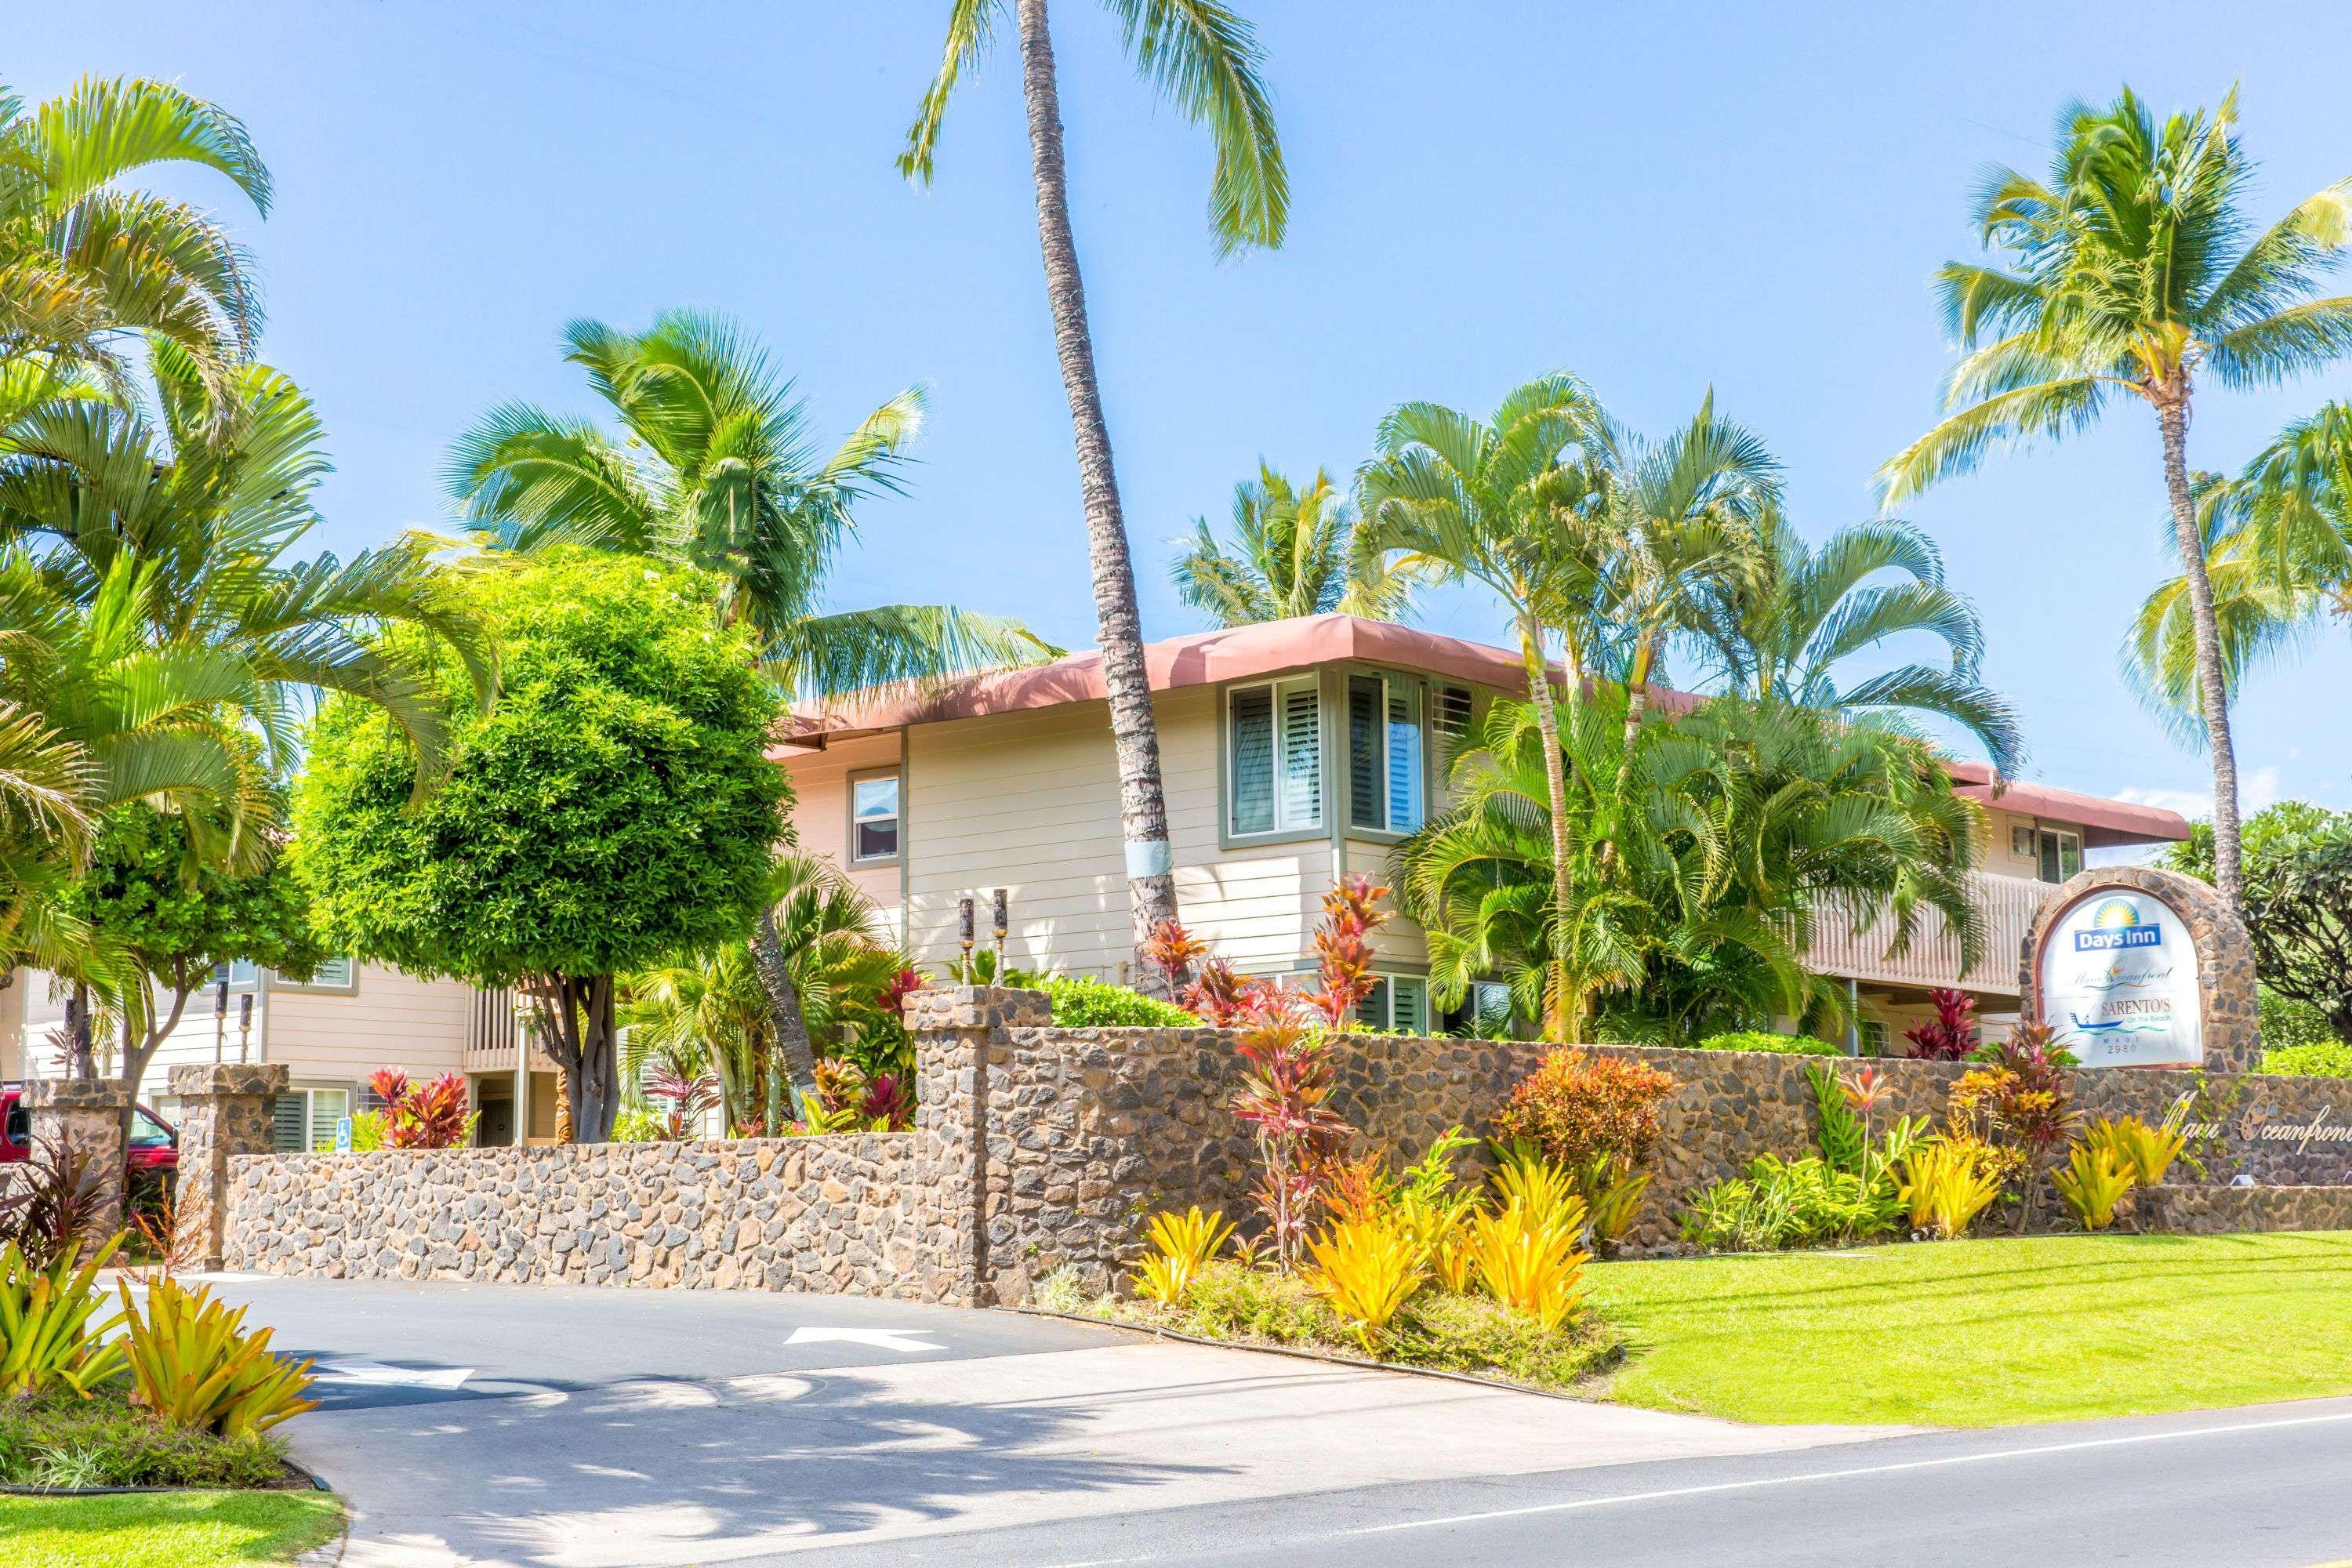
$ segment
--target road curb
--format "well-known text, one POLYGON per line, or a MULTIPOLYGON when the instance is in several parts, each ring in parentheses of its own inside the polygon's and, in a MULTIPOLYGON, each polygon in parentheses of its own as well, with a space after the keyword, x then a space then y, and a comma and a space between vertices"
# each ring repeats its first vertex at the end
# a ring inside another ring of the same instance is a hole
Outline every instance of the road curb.
POLYGON ((1298 1347, 1211 1339, 1168 1329, 1027 1306, 1002 1306, 992 1310, 1089 1325, 1205 1347, 1289 1357, 1349 1367, 1455 1382, 1494 1390, 1525 1394, 1586 1405, 1606 1404, 1599 1398, 1445 1369, 1370 1360, 1298 1347))

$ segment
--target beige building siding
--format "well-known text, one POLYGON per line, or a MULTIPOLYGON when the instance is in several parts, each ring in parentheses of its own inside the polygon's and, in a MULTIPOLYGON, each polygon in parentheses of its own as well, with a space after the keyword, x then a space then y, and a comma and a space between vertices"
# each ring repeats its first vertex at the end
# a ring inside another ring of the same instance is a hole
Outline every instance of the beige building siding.
MULTIPOLYGON (((895 732, 838 741, 821 751, 795 752, 784 761, 795 796, 789 818, 800 850, 832 860, 880 911, 892 940, 899 940, 905 927, 901 862, 855 864, 850 858, 849 780, 856 774, 897 767, 901 758, 900 737, 895 732)), ((901 821, 901 860, 907 849, 906 824, 901 821)))
MULTIPOLYGON (((963 895, 981 900, 983 942, 986 899, 993 887, 1006 888, 1013 919, 1008 948, 1015 964, 1117 980, 1130 962, 1130 919, 1118 816, 1118 777, 1106 704, 1097 700, 911 729, 908 744, 910 946, 919 964, 943 968, 956 958, 956 907, 963 895)), ((1325 837, 1221 848, 1217 697, 1210 689, 1185 689, 1160 694, 1155 702, 1180 910, 1189 928, 1240 969, 1288 970, 1301 954, 1300 939, 1329 879, 1330 845, 1325 837)))
MULTIPOLYGON (((314 1087, 358 1087, 379 1068, 394 1067, 420 1079, 461 1069, 475 992, 458 982, 418 980, 392 968, 362 963, 354 987, 304 989, 273 979, 265 992, 232 991, 226 1019, 216 1027, 212 989, 192 995, 180 1023, 158 1050, 142 1080, 142 1096, 152 1102, 163 1098, 173 1066, 211 1062, 217 1046, 226 1059, 236 1060, 239 1046, 238 1015, 242 996, 255 995, 249 1059, 285 1063, 296 1085, 314 1087)), ((44 1077, 60 1074, 64 1065, 44 1042, 63 1021, 63 999, 50 997, 51 977, 38 971, 20 971, 9 991, 16 1002, 0 1004, 9 1077, 25 1076, 25 1042, 34 1042, 37 1070, 44 1077)), ((105 1041, 97 1045, 104 1065, 105 1041)))

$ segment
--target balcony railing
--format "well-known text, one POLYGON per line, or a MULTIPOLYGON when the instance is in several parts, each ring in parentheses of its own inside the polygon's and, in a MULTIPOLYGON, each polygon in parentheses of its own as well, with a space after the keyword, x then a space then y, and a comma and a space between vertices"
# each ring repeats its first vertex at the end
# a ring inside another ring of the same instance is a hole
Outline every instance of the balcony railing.
POLYGON ((1885 917, 1857 935, 1844 918, 1825 910, 1817 919, 1813 944, 1805 963, 1814 972, 1866 983, 1927 986, 1961 986, 1972 990, 2018 995, 2021 951, 2035 914, 2053 885, 2035 880, 1981 872, 1969 874, 1973 895, 1984 913, 1986 936, 1982 958, 1969 974, 1960 973, 1960 945, 1957 936, 1934 911, 1922 911, 1909 947, 1899 955, 1887 952, 1895 931, 1892 917, 1885 917))
MULTIPOLYGON (((467 1074, 488 1075, 512 1072, 516 1066, 516 1039, 518 1029, 513 993, 504 989, 477 991, 463 1054, 463 1068, 467 1074)), ((532 1069, 548 1073, 556 1070, 552 1059, 534 1042, 530 1054, 532 1069)))

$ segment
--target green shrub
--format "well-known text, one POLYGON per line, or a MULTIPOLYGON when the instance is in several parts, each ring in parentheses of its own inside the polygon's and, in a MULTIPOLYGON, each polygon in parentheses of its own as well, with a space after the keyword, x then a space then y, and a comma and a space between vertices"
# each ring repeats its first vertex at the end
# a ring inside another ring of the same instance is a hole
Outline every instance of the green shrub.
POLYGON ((139 1485, 250 1488, 275 1485, 284 1478, 284 1444, 268 1436, 225 1440, 199 1428, 167 1422, 129 1404, 121 1390, 110 1390, 88 1401, 70 1397, 37 1397, 0 1401, 0 1484, 43 1486, 120 1486, 139 1485))
POLYGON ((2263 986, 2258 998, 2260 1032, 2264 1044, 2273 1050, 2315 1046, 2342 1047, 2346 1043, 2339 1039, 2322 1010, 2308 1003, 2289 998, 2263 986))
POLYGON ((1196 1026, 1201 1022, 1194 1015, 1178 1006, 1124 987, 1092 979, 1056 976, 1043 981, 1042 987, 1051 997, 1054 1025, 1058 1027, 1169 1026, 1196 1026))
POLYGON ((664 1141, 667 1135, 667 1124, 660 1114, 647 1108, 625 1108, 616 1114, 611 1138, 613 1142, 652 1142, 664 1141))
POLYGON ((1754 1161, 1746 1176, 1717 1182, 1690 1199, 1682 1219, 1682 1235, 1687 1243, 1707 1251, 1758 1251, 1805 1247, 1877 1237, 1893 1229, 1902 1211, 1893 1184, 1835 1169, 1817 1155, 1788 1163, 1768 1153, 1754 1161))
POLYGON ((2332 1041, 2273 1047, 2264 1052, 2258 1070, 2263 1073, 2304 1077, 2352 1078, 2352 1046, 2332 1041))
POLYGON ((1695 1042, 1691 1048, 1706 1050, 1744 1051, 1822 1057, 1841 1057, 1846 1054, 1843 1047, 1811 1036, 1790 1036, 1769 1031, 1749 1030, 1719 1034, 1695 1042))

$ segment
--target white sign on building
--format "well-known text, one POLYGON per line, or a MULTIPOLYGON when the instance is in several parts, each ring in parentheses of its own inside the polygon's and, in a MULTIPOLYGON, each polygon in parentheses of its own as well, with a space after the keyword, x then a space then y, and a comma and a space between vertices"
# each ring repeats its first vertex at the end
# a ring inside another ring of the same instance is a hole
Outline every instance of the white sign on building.
POLYGON ((2066 910, 2051 930, 2042 947, 2037 980, 2042 1017, 2053 1029, 2056 1043, 2089 1068, 2202 1065, 2200 980, 2195 949, 2184 920, 2165 900, 2147 892, 2112 887, 2093 889, 2066 910))

